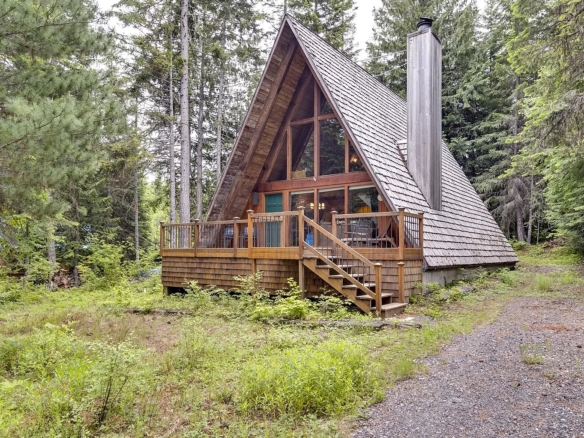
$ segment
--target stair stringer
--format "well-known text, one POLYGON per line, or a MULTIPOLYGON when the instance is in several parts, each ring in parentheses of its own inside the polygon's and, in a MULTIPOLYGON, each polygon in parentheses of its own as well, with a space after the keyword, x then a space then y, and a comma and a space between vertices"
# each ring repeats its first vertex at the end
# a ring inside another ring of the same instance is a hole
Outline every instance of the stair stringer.
POLYGON ((317 262, 321 258, 303 258, 303 265, 310 269, 314 273, 332 287, 336 291, 350 300, 365 313, 371 313, 371 302, 364 300, 360 300, 356 298, 358 289, 349 289, 343 288, 343 279, 330 278, 330 269, 332 269, 339 274, 346 274, 346 272, 339 267, 328 264, 328 269, 317 268, 317 262))

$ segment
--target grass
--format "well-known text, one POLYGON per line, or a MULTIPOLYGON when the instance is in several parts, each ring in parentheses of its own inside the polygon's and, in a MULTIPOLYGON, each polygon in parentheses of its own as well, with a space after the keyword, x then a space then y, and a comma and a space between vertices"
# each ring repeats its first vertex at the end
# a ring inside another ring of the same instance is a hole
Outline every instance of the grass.
MULTIPOLYGON (((293 292, 273 306, 266 300, 237 299, 219 292, 211 294, 196 288, 185 296, 162 297, 159 277, 137 283, 123 280, 116 285, 99 289, 85 288, 52 292, 31 285, 23 289, 0 279, 0 344, 0 436, 208 436, 332 437, 349 435, 351 426, 361 408, 379 400, 388 386, 426 371, 419 359, 434 354, 457 334, 470 332, 478 325, 492 322, 508 299, 517 296, 563 296, 581 292, 581 279, 563 254, 560 263, 554 258, 558 251, 543 251, 536 266, 529 264, 534 250, 529 249, 518 270, 480 276, 473 284, 477 290, 466 295, 454 286, 445 293, 439 287, 407 311, 435 316, 435 322, 420 329, 312 328, 271 323, 273 317, 365 318, 333 300, 307 306, 295 299, 293 292), (135 315, 126 312, 129 308, 189 310, 190 315, 168 316, 155 313, 135 315), (539 277, 551 280, 551 289, 541 290, 539 277), (551 265, 556 271, 534 274, 534 270, 551 265)), ((543 355, 525 346, 522 358, 537 358, 543 355)))
POLYGON ((522 362, 528 365, 538 365, 543 363, 544 359, 542 355, 543 347, 537 344, 520 344, 519 349, 522 360, 522 362))

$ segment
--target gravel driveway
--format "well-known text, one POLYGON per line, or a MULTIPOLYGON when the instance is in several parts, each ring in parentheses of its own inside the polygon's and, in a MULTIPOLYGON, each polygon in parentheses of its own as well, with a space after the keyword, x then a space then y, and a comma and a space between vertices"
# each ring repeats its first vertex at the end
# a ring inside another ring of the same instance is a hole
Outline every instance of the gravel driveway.
POLYGON ((387 392, 385 401, 368 409, 369 418, 358 424, 353 437, 500 437, 504 436, 525 437, 584 437, 584 301, 575 299, 547 299, 530 297, 513 299, 506 307, 495 323, 478 329, 471 334, 458 337, 437 356, 423 360, 429 369, 429 373, 397 384, 387 392))

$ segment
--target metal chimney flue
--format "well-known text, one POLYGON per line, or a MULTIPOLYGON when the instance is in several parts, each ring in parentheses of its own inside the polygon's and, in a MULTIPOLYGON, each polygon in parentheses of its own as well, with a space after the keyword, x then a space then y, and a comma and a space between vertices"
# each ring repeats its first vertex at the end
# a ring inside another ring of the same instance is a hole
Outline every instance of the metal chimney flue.
POLYGON ((432 24, 434 20, 430 18, 424 17, 420 17, 417 25, 417 29, 420 30, 425 30, 431 28, 432 24))
POLYGON ((417 31, 408 35, 407 56, 407 98, 408 120, 407 155, 407 167, 423 195, 431 208, 437 210, 441 210, 442 192, 442 140, 441 69, 442 65, 441 43, 431 30, 433 20, 428 18, 420 18, 417 31))

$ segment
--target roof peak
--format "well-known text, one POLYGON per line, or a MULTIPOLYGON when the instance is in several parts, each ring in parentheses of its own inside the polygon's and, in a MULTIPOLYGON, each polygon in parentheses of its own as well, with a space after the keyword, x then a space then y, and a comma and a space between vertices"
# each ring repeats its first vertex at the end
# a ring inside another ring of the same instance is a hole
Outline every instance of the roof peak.
POLYGON ((344 52, 338 49, 333 46, 320 35, 309 28, 305 25, 297 18, 292 15, 289 12, 284 15, 283 24, 285 19, 289 18, 293 25, 299 26, 316 37, 324 43, 331 49, 335 51, 342 56, 348 61, 368 75, 368 76, 386 89, 397 98, 405 102, 406 100, 402 97, 389 88, 387 85, 380 81, 377 77, 373 75, 362 66, 344 52))

